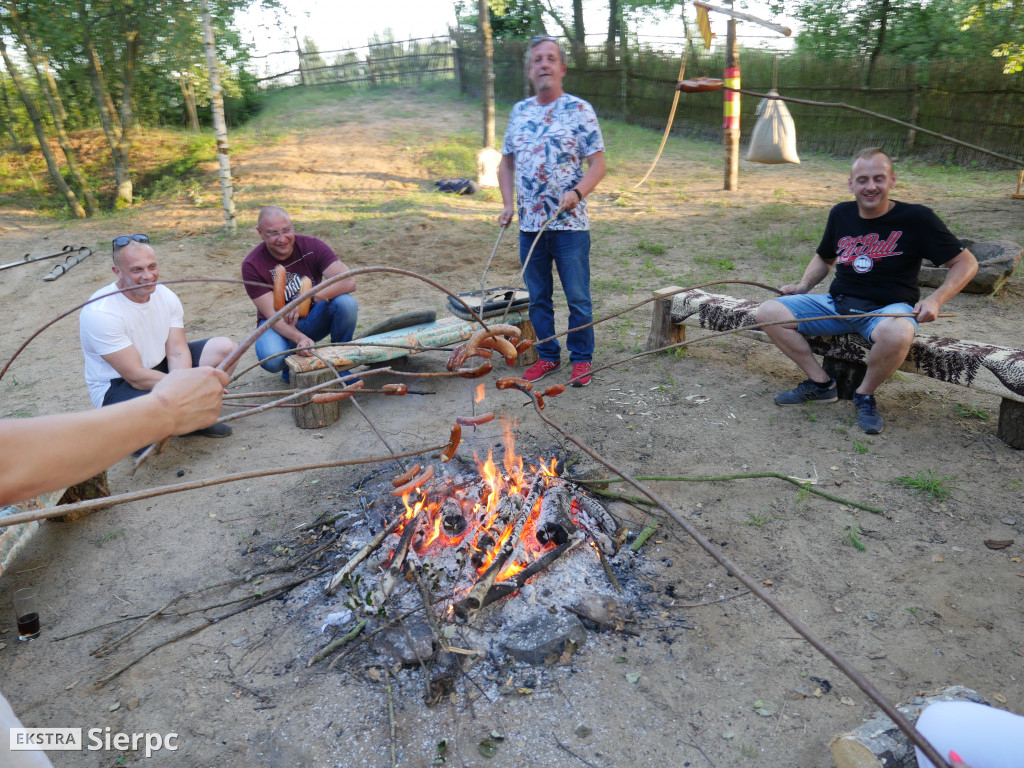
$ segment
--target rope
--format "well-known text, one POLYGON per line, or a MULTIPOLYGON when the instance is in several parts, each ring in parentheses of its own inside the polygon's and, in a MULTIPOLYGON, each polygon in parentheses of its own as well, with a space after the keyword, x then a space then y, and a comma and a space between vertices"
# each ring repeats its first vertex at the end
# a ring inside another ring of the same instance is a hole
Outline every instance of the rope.
MULTIPOLYGON (((660 145, 655 157, 646 173, 643 177, 632 189, 636 191, 649 177, 659 161, 667 142, 670 133, 681 92, 676 89, 670 112, 660 145)), ((685 14, 684 17, 684 28, 686 36, 680 69, 676 82, 683 81, 685 74, 686 60, 691 44, 689 28, 685 25, 685 14)))

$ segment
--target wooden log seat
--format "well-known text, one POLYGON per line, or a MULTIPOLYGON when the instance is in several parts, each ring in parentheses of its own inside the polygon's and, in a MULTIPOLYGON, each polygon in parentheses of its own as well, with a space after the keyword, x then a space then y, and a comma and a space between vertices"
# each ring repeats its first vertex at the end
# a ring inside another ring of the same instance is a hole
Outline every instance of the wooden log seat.
MULTIPOLYGON (((0 577, 9 569, 20 551, 24 548, 40 526, 40 520, 14 525, 4 525, 4 518, 19 513, 45 509, 59 505, 87 499, 97 498, 110 495, 105 470, 97 475, 74 486, 39 495, 30 499, 10 505, 0 506, 0 577)), ((71 522, 90 513, 86 512, 52 518, 53 522, 71 522)))
MULTIPOLYGON (((466 340, 481 327, 478 323, 454 317, 445 317, 434 322, 419 324, 360 338, 347 343, 320 347, 315 351, 335 369, 330 371, 319 357, 291 355, 285 359, 294 389, 304 389, 335 377, 335 371, 343 372, 360 365, 378 364, 419 353, 418 351, 392 346, 375 346, 381 344, 416 346, 433 349, 451 346, 466 340)), ((292 409, 298 427, 310 429, 320 428, 337 421, 340 415, 340 402, 316 404, 306 399, 300 408, 292 409)), ((535 332, 525 312, 514 311, 509 313, 506 323, 519 326, 523 338, 536 339, 535 332)), ((536 360, 536 353, 532 348, 519 358, 518 362, 528 364, 536 360)), ((488 324, 497 322, 499 318, 491 318, 488 324)))
MULTIPOLYGON (((972 341, 918 333, 900 370, 996 395, 1001 398, 997 436, 1015 449, 1024 449, 1024 350, 972 341)), ((698 289, 684 290, 674 286, 653 292, 656 297, 652 314, 652 324, 646 348, 652 350, 685 341, 685 324, 711 331, 727 331, 757 324, 756 312, 760 302, 705 292, 698 289)), ((823 367, 838 381, 838 395, 849 400, 863 377, 870 345, 856 333, 829 337, 808 337, 811 349, 823 358, 823 367)), ((770 339, 762 330, 740 331, 743 336, 770 343, 770 339)))
MULTIPOLYGON (((830 752, 836 768, 918 768, 914 747, 907 737, 890 718, 881 712, 852 731, 836 736, 830 744, 830 752)), ((898 710, 915 726, 923 710, 931 704, 949 701, 968 701, 984 704, 988 703, 974 690, 960 686, 951 686, 940 691, 920 694, 897 706, 898 710)))

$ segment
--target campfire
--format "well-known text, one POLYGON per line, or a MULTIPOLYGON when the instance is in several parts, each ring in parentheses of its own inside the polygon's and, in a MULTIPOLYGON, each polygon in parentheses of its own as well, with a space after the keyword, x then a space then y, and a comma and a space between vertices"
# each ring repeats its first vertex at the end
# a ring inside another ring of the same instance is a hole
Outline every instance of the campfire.
POLYGON ((596 561, 615 555, 620 545, 618 524, 599 502, 563 475, 557 459, 526 461, 516 453, 510 424, 504 423, 503 455, 498 463, 490 451, 485 459, 475 456, 475 465, 434 477, 431 466, 422 472, 417 466, 395 480, 393 511, 383 515, 392 522, 366 546, 376 545, 377 555, 368 555, 362 576, 349 572, 340 580, 349 590, 346 608, 367 614, 383 611, 401 583, 416 580, 418 574, 429 574, 436 592, 445 595, 443 617, 466 620, 491 603, 511 595, 577 547, 588 550, 596 561), (423 481, 409 481, 416 474, 423 481))

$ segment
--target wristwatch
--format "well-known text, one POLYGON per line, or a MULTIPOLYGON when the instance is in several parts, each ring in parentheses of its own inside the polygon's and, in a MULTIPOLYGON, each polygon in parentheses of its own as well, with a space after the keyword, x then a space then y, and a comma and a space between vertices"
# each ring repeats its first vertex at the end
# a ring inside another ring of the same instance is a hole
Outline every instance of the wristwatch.
POLYGON ((583 197, 582 193, 575 187, 570 189, 570 191, 575 192, 578 198, 579 202, 582 202, 583 198, 583 197))

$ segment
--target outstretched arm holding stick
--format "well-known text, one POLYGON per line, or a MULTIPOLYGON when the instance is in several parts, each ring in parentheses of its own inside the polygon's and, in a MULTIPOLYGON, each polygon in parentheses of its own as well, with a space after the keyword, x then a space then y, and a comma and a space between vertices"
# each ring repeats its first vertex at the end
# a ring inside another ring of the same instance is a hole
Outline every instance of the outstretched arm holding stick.
POLYGON ((85 480, 136 450, 171 435, 183 434, 209 426, 219 415, 223 390, 228 381, 227 373, 210 367, 173 370, 158 382, 147 395, 103 408, 67 414, 0 420, 0 504, 7 504, 85 480))

